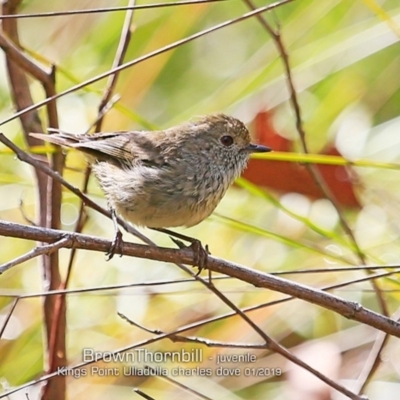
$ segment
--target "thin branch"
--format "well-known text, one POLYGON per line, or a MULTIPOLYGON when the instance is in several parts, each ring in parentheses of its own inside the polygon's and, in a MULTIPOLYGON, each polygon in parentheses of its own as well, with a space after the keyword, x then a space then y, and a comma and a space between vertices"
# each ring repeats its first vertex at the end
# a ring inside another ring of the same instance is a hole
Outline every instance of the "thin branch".
MULTIPOLYGON (((20 111, 28 104, 32 106, 33 102, 27 78, 27 74, 31 75, 41 83, 48 99, 56 95, 55 86, 55 67, 51 68, 49 72, 28 58, 21 49, 17 19, 9 19, 2 22, 5 36, 0 36, 0 45, 5 53, 8 73, 15 106, 20 111)), ((44 358, 47 363, 48 372, 56 370, 58 366, 65 365, 66 361, 66 311, 64 307, 58 311, 60 316, 57 322, 54 317, 57 306, 57 297, 44 297, 44 314, 47 357, 44 358), (51 336, 55 328, 56 322, 59 335, 51 336)), ((55 229, 60 228, 62 192, 60 183, 56 180, 50 179, 39 171, 35 171, 38 183, 38 195, 40 208, 39 219, 40 225, 55 229)), ((58 289, 61 281, 58 252, 54 251, 45 255, 42 259, 43 284, 46 289, 58 289)), ((64 399, 66 386, 65 377, 60 376, 42 387, 41 397, 43 400, 55 398, 64 399)), ((39 132, 43 132, 39 117, 35 111, 21 116, 21 122, 27 144, 33 145, 37 144, 37 140, 33 140, 29 135, 33 128, 39 132)), ((46 109, 49 125, 54 128, 58 128, 58 117, 55 99, 47 103, 46 109)), ((50 158, 51 169, 61 175, 64 165, 64 157, 60 148, 50 158)), ((3 4, 3 14, 17 14, 21 0, 5 0, 3 4)))
MULTIPOLYGON (((112 67, 112 69, 118 68, 122 64, 131 39, 131 26, 134 13, 134 9, 130 9, 126 14, 124 24, 121 32, 120 39, 112 67)), ((102 110, 106 107, 110 100, 113 92, 115 88, 119 75, 120 70, 114 74, 110 75, 108 81, 104 90, 102 99, 99 106, 99 114, 102 114, 102 110)), ((103 120, 102 116, 96 123, 95 131, 100 133, 103 120)), ((129 7, 134 7, 136 0, 130 0, 129 7)))
MULTIPOLYGON (((389 338, 387 334, 383 332, 379 332, 372 348, 368 356, 368 359, 365 361, 364 366, 356 382, 356 386, 358 393, 362 393, 372 378, 381 363, 381 354, 387 343, 389 338)), ((393 319, 399 321, 400 315, 400 309, 398 309, 396 313, 393 315, 393 319)))
MULTIPOLYGON (((283 42, 280 32, 273 29, 262 15, 257 15, 257 18, 261 24, 267 31, 273 39, 276 46, 281 57, 285 72, 286 80, 289 88, 290 96, 290 102, 294 111, 296 124, 296 128, 298 132, 303 152, 307 154, 309 153, 306 139, 306 134, 303 125, 301 110, 297 96, 293 78, 289 59, 289 55, 283 42)), ((358 255, 362 263, 366 265, 365 256, 359 247, 355 237, 343 215, 341 208, 335 197, 327 185, 317 168, 312 164, 306 164, 306 166, 315 183, 320 189, 326 198, 330 200, 338 213, 342 227, 349 236, 355 247, 358 255)), ((253 0, 242 0, 247 4, 250 9, 255 10, 256 8, 252 1, 253 0)))
POLYGON ((13 303, 7 316, 4 320, 4 323, 0 330, 0 338, 2 338, 5 330, 12 315, 20 299, 18 298, 16 298, 13 302, 13 303))
POLYGON ((226 1, 228 0, 182 0, 184 1, 179 1, 164 3, 156 3, 143 5, 125 6, 117 7, 99 8, 91 9, 73 10, 65 11, 47 12, 27 14, 9 15, 0 15, 0 20, 5 19, 14 19, 31 18, 46 17, 67 16, 71 15, 92 14, 127 11, 133 10, 148 9, 160 8, 173 6, 192 5, 206 3, 217 3, 226 1))
MULTIPOLYGON (((268 345, 264 344, 233 343, 217 341, 210 340, 205 338, 193 337, 178 335, 173 335, 168 338, 174 342, 182 342, 197 343, 205 345, 208 347, 238 348, 253 349, 268 349, 268 345)), ((151 333, 157 335, 162 335, 167 333, 158 329, 150 329, 141 325, 134 321, 129 318, 122 313, 118 312, 117 315, 131 325, 136 327, 148 333, 151 333)))
MULTIPOLYGON (((309 154, 306 138, 306 134, 304 129, 299 101, 298 100, 290 65, 289 56, 280 34, 279 29, 275 32, 262 15, 257 15, 258 20, 271 36, 273 39, 281 57, 285 71, 286 79, 289 88, 290 96, 290 102, 294 111, 296 123, 296 127, 299 135, 301 145, 304 153, 309 154)), ((338 214, 341 225, 355 247, 358 257, 362 264, 367 264, 365 255, 359 246, 357 240, 344 215, 339 203, 318 169, 315 164, 306 164, 306 167, 314 181, 326 198, 330 200, 338 214)), ((376 294, 377 299, 383 314, 389 317, 389 310, 382 291, 377 281, 373 280, 372 285, 376 294)), ((251 0, 243 0, 251 9, 255 10, 255 6, 251 0)), ((379 347, 378 354, 384 345, 385 340, 381 343, 378 337, 377 349, 379 347)), ((376 346, 373 350, 372 358, 376 356, 376 346)))
POLYGON ((157 335, 163 334, 164 332, 160 330, 156 329, 150 329, 143 326, 137 323, 130 319, 122 313, 121 312, 117 312, 117 315, 121 318, 127 322, 131 325, 136 327, 148 333, 151 333, 157 335))
POLYGON ((126 63, 123 64, 118 67, 98 75, 70 88, 51 97, 43 100, 16 113, 12 116, 0 122, 0 126, 5 124, 25 114, 61 97, 76 91, 82 88, 106 78, 111 75, 159 55, 206 35, 231 25, 251 18, 258 14, 265 12, 295 1, 296 0, 283 0, 278 2, 265 6, 244 14, 238 17, 221 23, 204 30, 198 32, 185 38, 176 41, 126 63))
POLYGON ((54 243, 46 245, 39 246, 33 249, 27 253, 11 261, 0 266, 0 274, 4 273, 4 272, 13 267, 29 260, 41 255, 47 254, 48 255, 59 249, 64 247, 68 244, 71 239, 67 237, 54 243))
MULTIPOLYGON (((349 319, 363 323, 396 337, 400 337, 400 323, 364 307, 356 302, 348 301, 339 297, 305 285, 297 283, 256 270, 251 269, 238 264, 214 257, 210 255, 208 261, 208 268, 212 271, 230 276, 246 282, 260 288, 265 288, 293 296, 320 306, 335 312, 349 319)), ((110 248, 111 241, 92 236, 39 227, 28 226, 10 222, 0 221, 0 235, 44 242, 52 243, 66 237, 70 236, 73 240, 73 247, 80 249, 105 252, 110 248)), ((189 265, 194 265, 194 254, 189 248, 175 249, 155 247, 125 242, 122 245, 122 251, 124 255, 172 263, 183 263, 189 265)), ((64 246, 68 249, 72 246, 64 246)))
POLYGON ((156 399, 155 398, 148 395, 141 390, 137 388, 134 388, 133 391, 142 397, 147 400, 158 400, 156 399))

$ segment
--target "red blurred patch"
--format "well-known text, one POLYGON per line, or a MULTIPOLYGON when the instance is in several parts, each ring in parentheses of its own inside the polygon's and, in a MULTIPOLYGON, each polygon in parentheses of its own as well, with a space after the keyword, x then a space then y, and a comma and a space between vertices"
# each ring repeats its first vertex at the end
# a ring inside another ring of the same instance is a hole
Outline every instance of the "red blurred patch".
MULTIPOLYGON (((243 174, 244 178, 259 186, 266 186, 285 193, 290 192, 295 192, 303 194, 313 198, 324 198, 325 196, 314 182, 305 166, 297 163, 265 160, 256 160, 252 159, 249 163, 248 167, 243 174)), ((354 182, 357 180, 355 172, 349 167, 326 165, 316 165, 320 172, 326 183, 337 200, 341 205, 349 207, 361 207, 354 193, 354 182)), ((262 112, 257 115, 254 122, 256 143, 266 145, 277 151, 290 151, 292 147, 291 141, 277 134, 272 125, 270 112, 262 112)), ((341 155, 335 147, 331 146, 321 154, 332 155, 341 155)))

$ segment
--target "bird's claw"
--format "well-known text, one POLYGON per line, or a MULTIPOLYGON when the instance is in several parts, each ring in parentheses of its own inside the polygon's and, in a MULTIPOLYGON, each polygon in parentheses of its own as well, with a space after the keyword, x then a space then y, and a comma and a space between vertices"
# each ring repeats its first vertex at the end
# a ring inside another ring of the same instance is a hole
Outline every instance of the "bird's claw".
POLYGON ((112 243, 107 253, 106 252, 107 261, 110 261, 116 253, 119 253, 121 258, 122 257, 123 251, 122 247, 123 243, 122 236, 123 236, 120 230, 118 229, 115 233, 115 235, 112 243))
POLYGON ((170 237, 173 242, 181 249, 186 248, 191 248, 193 252, 193 258, 194 266, 198 266, 198 271, 196 275, 197 277, 202 271, 202 270, 207 268, 208 257, 211 253, 207 244, 204 248, 202 244, 198 239, 189 238, 185 239, 191 243, 188 247, 181 241, 175 238, 170 237))

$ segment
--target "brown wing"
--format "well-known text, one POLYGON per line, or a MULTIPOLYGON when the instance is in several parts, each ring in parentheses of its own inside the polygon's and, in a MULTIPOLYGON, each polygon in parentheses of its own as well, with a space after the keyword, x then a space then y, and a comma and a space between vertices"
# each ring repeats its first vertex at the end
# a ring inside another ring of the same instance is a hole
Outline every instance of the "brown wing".
POLYGON ((93 157, 99 161, 106 161, 117 162, 121 164, 131 164, 136 161, 140 161, 148 165, 159 165, 165 163, 159 148, 154 144, 159 142, 153 138, 158 134, 163 132, 147 132, 135 131, 108 133, 98 133, 87 135, 80 135, 57 131, 60 133, 48 134, 41 134, 31 133, 30 135, 49 142, 66 147, 75 148, 93 157))

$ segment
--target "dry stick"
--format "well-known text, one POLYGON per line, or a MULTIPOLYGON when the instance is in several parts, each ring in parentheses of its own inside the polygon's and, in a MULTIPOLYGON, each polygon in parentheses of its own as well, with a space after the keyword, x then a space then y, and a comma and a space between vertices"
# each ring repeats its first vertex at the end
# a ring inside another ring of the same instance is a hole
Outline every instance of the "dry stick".
MULTIPOLYGON (((53 67, 48 73, 40 66, 27 58, 23 52, 19 49, 20 45, 18 28, 16 19, 3 21, 4 32, 10 40, 3 37, 0 44, 6 54, 7 65, 15 104, 17 109, 23 109, 27 105, 25 101, 32 105, 33 103, 26 75, 31 74, 41 83, 48 98, 56 95, 55 86, 55 71, 53 67)), ((46 337, 46 344, 48 356, 47 365, 50 371, 66 363, 66 333, 66 313, 65 306, 60 312, 61 317, 58 321, 59 336, 52 335, 55 322, 54 316, 57 303, 57 297, 45 297, 43 305, 46 337)), ((39 202, 40 206, 40 225, 51 228, 60 228, 62 192, 59 182, 37 172, 39 202)), ((58 251, 50 253, 42 258, 43 283, 49 290, 59 288, 61 281, 58 251)), ((43 386, 41 396, 43 400, 55 398, 56 395, 61 400, 65 397, 66 382, 64 376, 59 378, 43 386)), ((28 135, 32 128, 38 128, 39 132, 43 132, 38 114, 33 116, 35 120, 31 120, 21 115, 21 121, 27 142, 31 145, 36 143, 28 135)), ((55 99, 47 104, 47 113, 49 125, 58 128, 58 118, 55 99)), ((64 157, 60 149, 51 156, 51 168, 61 174, 64 166, 64 157)), ((8 0, 3 3, 3 11, 8 14, 16 14, 22 0, 8 0)))
MULTIPOLYGON (((297 283, 259 271, 248 268, 238 264, 214 257, 209 255, 209 267, 212 271, 227 275, 241 280, 260 288, 265 288, 289 295, 329 309, 349 319, 364 323, 379 330, 400 338, 400 323, 373 311, 365 308, 359 303, 345 300, 337 296, 297 283)), ((52 243, 66 237, 73 239, 65 248, 72 247, 94 251, 108 251, 111 241, 93 236, 64 231, 24 225, 4 221, 0 221, 0 235, 30 240, 52 243)), ((178 249, 146 246, 146 245, 123 242, 122 249, 124 255, 153 260, 174 263, 181 263, 192 265, 194 260, 193 253, 190 248, 178 249)))
MULTIPOLYGON (((256 15, 261 24, 272 37, 277 47, 284 65, 286 77, 290 93, 290 101, 295 114, 296 122, 296 127, 299 134, 300 140, 304 153, 309 154, 307 145, 305 132, 302 121, 301 112, 296 90, 294 84, 289 60, 289 56, 284 45, 279 30, 275 32, 262 15, 256 15)), ((362 264, 366 264, 366 258, 364 254, 361 250, 355 237, 342 212, 340 205, 319 171, 314 164, 306 164, 306 167, 314 181, 325 196, 331 201, 337 212, 342 226, 354 245, 358 256, 362 264)), ((376 294, 381 310, 385 316, 389 316, 389 310, 381 289, 376 281, 372 280, 372 285, 376 294)), ((255 7, 251 0, 242 0, 254 11, 255 7)), ((376 355, 379 359, 380 352, 376 355)), ((380 348, 383 348, 384 342, 380 348)))
POLYGON ((134 388, 133 391, 142 397, 147 400, 156 400, 155 398, 148 395, 138 388, 134 388))
MULTIPOLYGON (((356 387, 358 387, 357 393, 362 393, 370 381, 373 375, 379 366, 381 361, 380 360, 380 355, 384 347, 388 341, 389 337, 386 333, 379 332, 373 346, 367 359, 364 364, 364 367, 359 376, 356 383, 356 387)), ((400 310, 399 308, 393 316, 393 319, 399 321, 400 315, 400 310)))
POLYGON ((0 15, 0 21, 3 19, 17 19, 28 18, 47 17, 66 16, 73 15, 90 14, 94 13, 96 14, 108 12, 115 12, 135 10, 146 9, 160 8, 173 6, 192 5, 206 3, 215 3, 227 1, 228 0, 185 0, 181 1, 172 2, 164 3, 156 3, 143 5, 127 6, 116 7, 100 8, 91 9, 75 10, 66 11, 46 12, 30 14, 6 15, 0 15))
MULTIPOLYGON (((39 292, 22 295, 0 294, 0 297, 18 297, 29 298, 53 295, 65 293, 70 294, 101 291, 104 292, 110 290, 123 289, 137 287, 148 287, 161 286, 185 283, 194 283, 195 279, 186 278, 188 279, 143 282, 126 284, 90 287, 77 289, 73 289, 55 290, 47 292, 39 292)), ((394 274, 398 274, 400 270, 395 270, 390 272, 380 273, 361 278, 325 286, 318 288, 322 291, 330 291, 343 288, 354 284, 368 281, 372 279, 378 279, 390 276, 394 274)), ((246 312, 273 305, 281 304, 281 303, 296 299, 293 297, 288 297, 276 300, 247 308, 243 308, 246 312)), ((234 278, 228 276, 219 276, 213 277, 213 281, 225 280, 234 278)), ((273 271, 270 275, 275 276, 279 276, 280 274, 273 271)), ((226 314, 225 317, 233 316, 235 314, 226 314)))
MULTIPOLYGON (((303 125, 300 106, 297 97, 297 93, 294 84, 289 60, 289 56, 284 45, 279 31, 275 32, 262 15, 257 15, 257 18, 273 39, 277 47, 282 59, 285 71, 287 83, 289 88, 290 96, 290 101, 295 114, 296 124, 296 128, 298 132, 303 151, 305 154, 309 154, 307 143, 305 138, 306 134, 303 125)), ((306 164, 310 174, 315 182, 327 199, 331 201, 337 211, 343 228, 352 240, 358 255, 362 263, 366 265, 365 256, 360 249, 353 233, 344 217, 341 209, 335 197, 326 184, 323 178, 313 164, 306 164)), ((255 9, 255 7, 251 0, 242 0, 248 5, 250 9, 255 9)))
POLYGON ((268 348, 263 344, 236 343, 228 342, 221 342, 212 340, 205 338, 199 337, 185 336, 178 335, 168 338, 173 342, 196 343, 201 344, 211 348, 228 348, 241 349, 268 350, 268 348))
MULTIPOLYGON (((259 344, 237 343, 226 342, 216 341, 204 338, 198 337, 178 335, 172 335, 167 338, 174 342, 197 343, 205 345, 208 347, 236 348, 245 349, 260 349, 269 350, 268 345, 264 344, 259 344)), ((167 333, 158 329, 151 329, 143 326, 130 319, 122 313, 118 312, 118 316, 119 316, 131 325, 136 327, 148 333, 151 333, 157 335, 162 335, 167 333)))
MULTIPOLYGON (((112 69, 118 68, 122 64, 131 39, 131 25, 133 18, 134 10, 132 9, 127 12, 121 34, 115 57, 113 62, 112 69)), ((95 132, 100 132, 101 130, 103 119, 104 114, 102 114, 102 110, 106 107, 110 100, 118 79, 119 73, 117 73, 110 75, 107 83, 103 93, 103 97, 100 103, 99 108, 99 114, 101 114, 101 118, 98 119, 95 128, 95 132)), ((130 0, 129 7, 133 7, 135 3, 135 0, 130 0)))
POLYGON ((39 246, 33 249, 27 253, 19 257, 18 257, 11 261, 0 266, 0 274, 17 265, 44 254, 48 255, 61 248, 65 246, 70 240, 70 238, 63 238, 61 240, 51 244, 39 246))
POLYGON ((379 332, 367 357, 363 364, 364 364, 362 369, 358 377, 357 381, 355 385, 355 390, 358 394, 362 394, 368 384, 372 378, 373 374, 375 373, 381 362, 380 357, 382 351, 388 341, 389 337, 386 333, 379 332))
POLYGON ((0 337, 1 339, 3 335, 9 321, 20 299, 20 298, 16 297, 12 305, 8 314, 4 320, 4 323, 1 329, 0 330, 0 337))
POLYGON ((106 78, 106 77, 133 66, 139 63, 171 50, 183 44, 185 44, 210 33, 250 18, 261 13, 271 10, 283 5, 293 2, 294 0, 282 0, 282 1, 271 4, 267 6, 261 7, 251 12, 246 13, 238 17, 221 23, 209 28, 196 33, 185 38, 174 42, 168 45, 162 47, 145 55, 123 64, 106 72, 96 76, 55 95, 26 108, 16 113, 12 116, 0 122, 0 126, 5 124, 25 114, 61 97, 74 92, 82 88, 106 78))
MULTIPOLYGON (((110 285, 99 287, 87 287, 87 288, 55 290, 43 292, 39 292, 21 295, 0 294, 0 297, 23 298, 31 298, 61 294, 74 294, 90 292, 91 293, 100 291, 105 292, 110 290, 123 289, 137 287, 161 286, 185 283, 194 283, 196 279, 178 279, 180 280, 156 281, 114 285, 110 285)), ((376 274, 373 276, 364 277, 359 279, 344 282, 333 285, 328 285, 318 289, 322 291, 329 291, 346 287, 355 283, 359 283, 388 276, 399 273, 399 270, 389 272, 376 274)), ((258 304, 254 306, 247 307, 242 309, 243 312, 249 312, 284 303, 296 299, 295 297, 290 296, 265 303, 258 304)), ((204 324, 215 322, 234 316, 236 316, 236 313, 228 313, 205 320, 204 324)), ((229 276, 220 276, 216 277, 213 277, 213 281, 224 280, 233 278, 229 276)), ((269 275, 277 276, 277 273, 272 273, 269 275)))
MULTIPOLYGON (((126 14, 125 20, 115 60, 113 66, 116 67, 121 63, 129 43, 130 37, 130 27, 133 16, 133 10, 129 10, 126 14)), ((96 128, 100 129, 104 114, 104 110, 107 106, 112 94, 113 89, 116 83, 117 74, 113 74, 110 78, 103 98, 100 104, 99 109, 100 117, 97 122, 96 128)), ((72 272, 73 261, 76 253, 75 249, 72 249, 70 256, 65 280, 60 284, 60 289, 67 289, 72 272)), ((84 208, 84 203, 82 200, 80 207, 79 215, 77 224, 75 228, 75 232, 81 232, 84 226, 85 222, 83 218, 84 208)), ((56 303, 54 320, 58 322, 60 315, 61 308, 65 307, 65 297, 58 297, 58 303, 56 303)), ((91 169, 87 166, 84 183, 83 192, 87 192, 87 190, 91 169)), ((52 336, 55 338, 58 334, 58 323, 53 324, 52 336)), ((133 6, 136 0, 130 0, 129 6, 133 6)))

